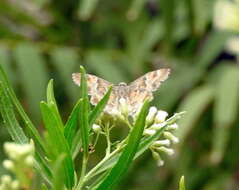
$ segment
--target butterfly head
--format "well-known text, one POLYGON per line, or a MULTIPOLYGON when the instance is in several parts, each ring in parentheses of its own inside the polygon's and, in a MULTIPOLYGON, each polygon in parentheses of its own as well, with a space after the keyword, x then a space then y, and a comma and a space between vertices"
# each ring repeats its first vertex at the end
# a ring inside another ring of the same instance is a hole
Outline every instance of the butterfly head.
POLYGON ((124 82, 120 82, 118 85, 119 86, 121 86, 124 87, 128 85, 124 82))

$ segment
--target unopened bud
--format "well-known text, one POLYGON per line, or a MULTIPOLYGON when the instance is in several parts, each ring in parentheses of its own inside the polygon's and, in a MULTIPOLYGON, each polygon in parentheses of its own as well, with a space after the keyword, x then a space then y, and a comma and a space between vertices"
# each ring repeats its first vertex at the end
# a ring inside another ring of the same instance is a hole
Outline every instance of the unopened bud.
POLYGON ((153 146, 169 146, 170 145, 170 141, 167 139, 163 140, 158 140, 153 143, 153 146))
POLYGON ((175 122, 174 124, 167 126, 167 130, 174 130, 178 129, 178 126, 175 122))
POLYGON ((128 115, 128 106, 125 98, 120 98, 120 101, 119 99, 121 113, 124 115, 128 115))
POLYGON ((174 150, 172 149, 161 146, 162 147, 157 148, 156 150, 163 152, 171 156, 172 155, 174 154, 174 150))
POLYGON ((11 188, 14 190, 18 190, 20 186, 20 185, 19 181, 15 180, 14 180, 11 185, 11 188))
POLYGON ((161 122, 163 123, 156 123, 151 126, 150 129, 153 129, 158 130, 164 127, 167 123, 165 122, 161 122))
POLYGON ((153 122, 157 112, 157 108, 153 106, 151 108, 150 106, 149 112, 146 118, 146 122, 149 123, 153 122))
POLYGON ((161 123, 165 121, 167 116, 168 116, 168 113, 162 110, 159 110, 156 115, 155 120, 156 123, 161 123))
POLYGON ((145 129, 143 134, 146 136, 151 136, 155 134, 156 132, 156 130, 150 129, 145 129))
POLYGON ((14 168, 14 163, 10 160, 4 160, 3 163, 4 168, 5 168, 9 170, 13 170, 14 168))
POLYGON ((94 125, 93 123, 92 128, 95 133, 97 133, 101 132, 101 127, 99 125, 95 124, 94 125))
POLYGON ((26 165, 31 167, 32 165, 33 167, 34 161, 34 157, 31 155, 27 156, 25 159, 25 163, 26 165))
POLYGON ((165 137, 166 138, 170 140, 174 143, 178 143, 179 141, 179 139, 171 133, 169 132, 165 132, 163 133, 165 137))

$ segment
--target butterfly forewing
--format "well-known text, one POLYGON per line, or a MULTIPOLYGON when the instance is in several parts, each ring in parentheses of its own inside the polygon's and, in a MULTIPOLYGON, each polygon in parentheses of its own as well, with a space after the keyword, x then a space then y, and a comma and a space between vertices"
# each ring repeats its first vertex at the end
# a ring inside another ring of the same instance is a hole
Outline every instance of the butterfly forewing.
MULTIPOLYGON (((167 79, 171 69, 161 69, 147 73, 141 77, 131 83, 127 86, 125 83, 123 86, 121 82, 119 85, 115 85, 105 80, 93 75, 87 74, 88 93, 91 97, 90 101, 94 106, 101 100, 108 90, 110 86, 113 86, 112 92, 109 99, 108 103, 105 109, 106 112, 111 113, 112 109, 119 110, 119 99, 124 98, 127 102, 129 108, 129 112, 133 114, 137 111, 144 101, 146 99, 152 99, 153 97, 152 92, 156 91, 160 86, 163 81, 167 79)), ((78 85, 80 85, 80 73, 74 73, 72 76, 74 82, 78 85)))

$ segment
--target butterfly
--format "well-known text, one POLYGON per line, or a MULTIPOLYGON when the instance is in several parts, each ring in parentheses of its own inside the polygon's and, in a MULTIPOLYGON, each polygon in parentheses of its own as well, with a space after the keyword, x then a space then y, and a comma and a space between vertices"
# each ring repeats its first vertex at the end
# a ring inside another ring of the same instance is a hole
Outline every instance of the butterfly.
MULTIPOLYGON (((133 115, 139 110, 143 103, 145 99, 153 100, 153 92, 157 90, 160 87, 161 83, 167 79, 170 73, 170 69, 165 68, 149 72, 127 85, 126 83, 122 82, 116 85, 101 78, 94 75, 88 74, 86 76, 88 87, 88 94, 91 96, 90 101, 92 105, 97 105, 99 102, 107 92, 110 86, 112 86, 112 91, 110 97, 106 106, 104 110, 106 113, 110 114, 120 109, 120 99, 124 99, 126 103, 128 108, 129 114, 133 115)), ((76 85, 80 86, 81 77, 81 73, 72 73, 72 79, 76 85)))

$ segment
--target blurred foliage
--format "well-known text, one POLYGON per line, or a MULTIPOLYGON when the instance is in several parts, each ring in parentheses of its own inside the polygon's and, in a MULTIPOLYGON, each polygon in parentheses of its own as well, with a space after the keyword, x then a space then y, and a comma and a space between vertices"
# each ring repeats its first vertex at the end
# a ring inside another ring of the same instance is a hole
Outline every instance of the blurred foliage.
MULTIPOLYGON (((39 120, 38 102, 43 99, 47 81, 51 78, 55 78, 56 88, 56 96, 65 115, 69 113, 70 108, 78 96, 77 88, 71 81, 71 73, 76 71, 82 63, 88 71, 115 83, 122 81, 130 82, 145 72, 163 67, 168 67, 172 68, 171 78, 166 81, 155 95, 155 103, 159 108, 171 112, 184 110, 188 112, 180 123, 181 129, 177 131, 181 140, 176 156, 167 161, 167 165, 161 168, 156 168, 154 162, 147 155, 139 159, 132 169, 133 175, 129 174, 119 189, 137 190, 142 189, 176 189, 180 176, 185 175, 186 183, 186 189, 201 189, 205 190, 224 189, 232 190, 239 189, 239 163, 238 134, 239 70, 237 53, 228 50, 226 44, 231 37, 236 35, 229 31, 217 30, 213 25, 213 16, 216 0, 186 0, 182 1, 170 0, 133 0, 129 1, 89 0, 74 1, 54 0, 1 0, 0 5, 0 62, 5 68, 18 95, 27 109, 29 114, 34 117, 40 129, 42 121, 39 120)), ((1 128, 1 143, 7 138, 5 131, 1 128)), ((101 155, 96 151, 96 157, 101 155)))

